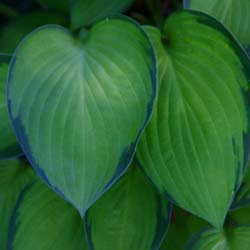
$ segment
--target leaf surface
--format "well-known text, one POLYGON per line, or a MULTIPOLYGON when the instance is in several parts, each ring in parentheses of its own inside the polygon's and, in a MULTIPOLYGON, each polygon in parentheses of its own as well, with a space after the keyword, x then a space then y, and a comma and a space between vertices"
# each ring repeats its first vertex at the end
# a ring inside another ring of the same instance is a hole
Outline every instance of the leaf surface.
POLYGON ((246 97, 249 87, 250 62, 247 56, 228 31, 219 23, 205 14, 189 11, 182 11, 173 15, 166 21, 162 35, 158 30, 152 27, 146 28, 154 44, 158 59, 159 78, 158 99, 153 116, 142 137, 138 146, 137 156, 143 169, 152 180, 161 192, 165 194, 181 207, 207 220, 216 227, 221 227, 234 195, 242 180, 247 158, 249 154, 249 122, 247 113, 248 101, 246 97))
POLYGON ((240 226, 233 228, 227 228, 222 231, 221 231, 214 229, 210 229, 202 232, 194 236, 194 237, 189 243, 187 246, 186 250, 222 250, 247 250, 249 249, 250 239, 250 226, 246 225, 247 226, 240 226))
POLYGON ((0 122, 0 159, 6 159, 15 156, 21 155, 22 151, 16 138, 8 113, 7 108, 6 87, 7 83, 8 67, 8 61, 9 61, 11 57, 6 55, 1 54, 0 57, 0 122))
POLYGON ((57 13, 47 12, 49 13, 41 12, 40 12, 36 11, 38 12, 33 12, 19 17, 7 23, 7 24, 0 27, 0 52, 5 53, 13 53, 15 49, 16 49, 18 45, 25 36, 36 28, 42 25, 49 24, 62 24, 62 25, 66 23, 65 18, 63 15, 57 13))
POLYGON ((17 51, 12 61, 8 89, 9 108, 15 131, 26 154, 36 171, 52 189, 75 206, 83 217, 86 211, 125 171, 133 156, 138 139, 150 116, 155 96, 156 72, 155 58, 152 46, 147 36, 141 28, 126 18, 117 17, 102 21, 95 25, 81 41, 72 37, 67 30, 57 26, 47 26, 37 30, 26 38, 17 51))
POLYGON ((108 250, 112 249, 121 250, 133 249, 142 250, 154 250, 158 249, 168 226, 170 209, 169 202, 157 192, 151 184, 143 175, 136 165, 132 164, 124 176, 123 175, 114 186, 101 197, 87 213, 86 218, 86 226, 91 247, 92 250, 108 250))
POLYGON ((181 250, 185 249, 185 247, 188 241, 194 234, 207 227, 208 223, 205 221, 177 207, 174 207, 171 218, 171 222, 167 233, 165 237, 162 245, 160 249, 163 250, 181 250))
POLYGON ((112 14, 116 14, 118 12, 122 12, 128 8, 134 0, 111 0, 113 1, 107 0, 72 0, 71 3, 71 24, 73 29, 76 29, 82 26, 88 26, 112 14))
POLYGON ((235 36, 242 44, 245 48, 249 49, 250 47, 250 1, 248 0, 211 0, 207 1, 201 0, 184 0, 184 8, 196 10, 201 11, 210 15, 216 18, 224 24, 235 36))
POLYGON ((10 220, 16 203, 19 196, 21 192, 25 185, 31 181, 34 176, 34 173, 31 168, 28 167, 28 164, 21 161, 14 159, 9 160, 1 160, 0 163, 0 249, 5 250, 7 245, 8 232, 10 220))
POLYGON ((37 177, 32 183, 27 184, 19 195, 10 223, 7 249, 16 250, 33 250, 35 245, 35 250, 87 250, 88 248, 83 225, 81 218, 77 211, 70 205, 51 190, 37 177))
POLYGON ((249 160, 248 160, 244 177, 240 187, 236 194, 234 198, 234 200, 231 207, 232 209, 236 209, 246 205, 249 204, 250 204, 250 164, 249 160))

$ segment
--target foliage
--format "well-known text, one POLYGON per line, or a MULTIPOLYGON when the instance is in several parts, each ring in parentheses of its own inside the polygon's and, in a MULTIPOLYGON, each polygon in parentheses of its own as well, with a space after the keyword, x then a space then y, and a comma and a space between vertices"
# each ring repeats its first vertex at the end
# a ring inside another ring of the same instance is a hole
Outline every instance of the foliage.
POLYGON ((249 163, 250 143, 249 89, 250 85, 250 60, 248 55, 250 42, 249 20, 250 14, 250 1, 226 0, 220 1, 186 0, 182 1, 140 0, 91 0, 39 0, 11 1, 7 0, 0 3, 0 236, 0 250, 195 250, 248 250, 250 242, 250 169, 249 163))

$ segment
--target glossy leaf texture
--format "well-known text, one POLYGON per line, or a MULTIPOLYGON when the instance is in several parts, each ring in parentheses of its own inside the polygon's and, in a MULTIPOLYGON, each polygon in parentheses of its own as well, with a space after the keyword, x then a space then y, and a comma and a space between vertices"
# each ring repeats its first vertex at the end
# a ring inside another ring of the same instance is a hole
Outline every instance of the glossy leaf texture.
POLYGON ((113 1, 107 0, 72 0, 71 3, 71 24, 73 29, 76 29, 81 27, 82 26, 88 26, 110 15, 125 11, 128 7, 132 4, 133 0, 111 0, 113 1))
POLYGON ((196 10, 201 11, 210 15, 216 18, 226 26, 235 36, 242 44, 246 48, 250 48, 250 1, 248 0, 211 0, 207 1, 201 0, 184 0, 184 8, 196 10))
POLYGON ((9 224, 15 205, 21 192, 25 185, 31 181, 34 176, 32 169, 28 167, 28 164, 22 161, 15 159, 5 160, 0 161, 0 249, 5 250, 7 245, 7 241, 8 235, 9 224))
POLYGON ((47 7, 48 9, 61 11, 67 13, 65 12, 69 12, 69 4, 70 0, 37 0, 37 2, 41 4, 43 7, 47 7))
POLYGON ((99 199, 94 206, 90 208, 86 215, 86 227, 91 249, 92 250, 108 250, 112 249, 121 250, 133 249, 142 250, 150 250, 159 249, 161 243, 168 226, 169 221, 170 207, 169 203, 164 197, 159 194, 136 166, 135 164, 132 164, 126 174, 119 179, 116 184, 99 199))
POLYGON ((10 61, 11 56, 4 55, 0 55, 0 122, 0 159, 6 159, 12 157, 17 156, 22 154, 22 151, 20 147, 15 134, 12 127, 10 119, 8 115, 7 105, 6 90, 7 81, 8 69, 8 61, 10 61))
POLYGON ((243 225, 245 226, 229 227, 227 228, 222 231, 221 231, 214 229, 209 229, 202 232, 194 236, 194 237, 189 243, 186 248, 186 250, 212 250, 210 249, 217 250, 247 250, 249 249, 250 239, 250 226, 248 225, 243 225))
POLYGON ((194 234, 197 233, 203 229, 208 227, 208 223, 205 221, 189 213, 188 212, 177 207, 174 207, 173 210, 171 218, 171 222, 167 233, 165 237, 162 245, 160 249, 163 250, 184 250, 187 243, 194 234))
POLYGON ((239 208, 247 204, 250 204, 250 163, 248 159, 246 170, 245 173, 244 178, 241 185, 234 198, 234 200, 231 207, 233 209, 239 208))
POLYGON ((66 24, 66 21, 64 16, 60 14, 51 12, 46 13, 42 12, 33 12, 19 17, 9 22, 5 25, 1 25, 0 30, 0 52, 3 53, 13 53, 16 48, 21 41, 25 36, 36 28, 42 25, 49 24, 62 24, 62 25, 66 24))
POLYGON ((246 97, 249 87, 250 62, 247 56, 230 34, 220 23, 204 14, 190 11, 182 11, 172 15, 165 23, 162 36, 157 28, 149 27, 145 28, 154 43, 158 59, 159 78, 158 99, 153 116, 142 137, 138 146, 137 156, 143 169, 162 193, 169 197, 181 207, 207 220, 216 227, 221 227, 234 195, 242 180, 246 159, 250 151, 245 145, 249 145, 249 123, 247 113, 248 106, 246 97))
POLYGON ((19 196, 11 218, 8 236, 8 242, 7 249, 14 250, 34 250, 32 249, 41 250, 88 250, 88 246, 86 241, 83 223, 79 214, 75 209, 51 190, 37 177, 36 177, 34 181, 25 186, 19 196))
POLYGON ((24 151, 36 171, 46 182, 55 191, 75 206, 83 217, 86 211, 125 171, 133 156, 138 139, 146 124, 151 114, 153 103, 155 97, 156 69, 155 57, 151 43, 142 28, 126 18, 118 17, 102 21, 95 25, 83 40, 77 40, 66 30, 57 26, 44 27, 37 30, 26 38, 15 53, 11 65, 8 93, 9 109, 15 130, 24 151))

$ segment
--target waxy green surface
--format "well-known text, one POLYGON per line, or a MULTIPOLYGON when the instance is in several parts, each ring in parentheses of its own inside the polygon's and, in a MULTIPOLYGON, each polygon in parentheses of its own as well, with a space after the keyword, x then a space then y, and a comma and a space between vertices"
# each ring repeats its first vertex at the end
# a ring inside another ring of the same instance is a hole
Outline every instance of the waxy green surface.
POLYGON ((231 35, 220 23, 204 14, 190 11, 182 11, 172 15, 166 22, 162 34, 154 27, 145 27, 153 42, 156 51, 158 63, 158 99, 154 109, 153 116, 142 137, 138 146, 137 157, 140 162, 141 166, 162 193, 169 197, 181 207, 206 220, 216 227, 221 227, 236 191, 241 183, 249 151, 248 147, 249 139, 248 101, 246 97, 249 88, 250 70, 250 65, 248 57, 231 35))
POLYGON ((22 147, 37 173, 42 177, 51 188, 76 207, 83 218, 86 211, 125 171, 133 156, 137 142, 151 114, 156 92, 156 65, 154 51, 147 35, 137 24, 124 17, 115 17, 100 22, 93 26, 91 30, 78 40, 73 37, 67 30, 58 26, 46 26, 37 30, 28 36, 19 47, 14 56, 10 67, 8 93, 9 110, 15 130, 22 147))

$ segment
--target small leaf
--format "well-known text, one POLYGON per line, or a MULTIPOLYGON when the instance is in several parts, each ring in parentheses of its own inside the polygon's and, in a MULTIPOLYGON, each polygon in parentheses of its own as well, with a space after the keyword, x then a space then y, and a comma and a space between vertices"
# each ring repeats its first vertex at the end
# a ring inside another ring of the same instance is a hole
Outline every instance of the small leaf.
POLYGON ((234 198, 234 200, 231 207, 233 209, 239 208, 247 204, 250 204, 250 161, 248 161, 247 164, 246 170, 243 181, 242 181, 241 185, 234 198))
POLYGON ((151 184, 143 175, 136 165, 132 164, 124 176, 119 179, 117 183, 98 200, 96 204, 86 213, 86 226, 91 247, 92 250, 108 250, 113 249, 126 250, 130 249, 143 250, 158 250, 169 223, 169 215, 170 209, 169 202, 164 198, 153 188, 151 184))
POLYGON ((42 25, 47 24, 65 24, 65 18, 63 15, 55 13, 54 13, 33 12, 17 18, 8 23, 4 26, 0 27, 0 52, 7 53, 13 53, 16 48, 21 40, 30 32, 34 30, 36 28, 42 25))
POLYGON ((162 245, 160 250, 183 250, 185 247, 188 241, 192 235, 207 227, 209 225, 203 220, 202 220, 195 216, 177 207, 174 207, 172 214, 171 224, 170 224, 169 228, 162 245))
POLYGON ((126 170, 133 156, 138 139, 150 116, 155 96, 156 74, 155 58, 152 46, 147 36, 139 26, 124 18, 117 17, 102 21, 95 25, 84 38, 80 41, 72 37, 67 30, 56 26, 46 26, 34 32, 25 39, 14 56, 9 77, 9 88, 8 95, 10 112, 15 130, 21 144, 26 154, 36 171, 52 189, 75 206, 83 217, 86 211, 126 170))
POLYGON ((250 0, 211 0, 207 1, 201 0, 184 0, 184 8, 196 10, 204 12, 216 18, 224 24, 235 36, 242 44, 245 48, 249 48, 250 44, 250 0))
POLYGON ((194 236, 192 240, 188 243, 186 250, 242 250, 249 250, 250 238, 250 225, 245 225, 247 226, 240 226, 233 228, 227 228, 222 231, 215 229, 209 229, 198 234, 194 236))
POLYGON ((144 170, 161 192, 172 198, 178 205, 196 215, 207 220, 216 227, 221 227, 234 195, 242 180, 246 161, 249 154, 249 148, 244 146, 249 144, 249 122, 247 112, 248 108, 247 99, 245 95, 249 88, 250 70, 250 63, 248 57, 235 41, 228 31, 217 21, 202 13, 187 11, 182 11, 173 15, 166 21, 162 36, 159 30, 150 27, 146 28, 155 46, 158 59, 159 78, 159 85, 158 102, 155 108, 153 116, 142 137, 138 146, 137 156, 144 170))
POLYGON ((76 29, 82 26, 88 26, 112 14, 114 14, 118 12, 122 12, 128 8, 134 0, 111 0, 113 1, 107 0, 72 0, 71 3, 71 24, 73 29, 76 29))
POLYGON ((83 224, 80 216, 75 209, 53 192, 37 177, 33 182, 25 186, 20 195, 16 204, 14 212, 13 212, 10 224, 7 249, 16 250, 34 250, 34 245, 36 250, 87 250, 88 248, 85 236, 83 224))
POLYGON ((12 127, 11 122, 9 118, 7 109, 6 90, 7 79, 8 69, 8 64, 6 63, 2 63, 1 61, 6 61, 10 60, 10 57, 4 55, 0 55, 0 121, 0 159, 6 159, 15 156, 21 155, 22 151, 17 140, 12 127))
POLYGON ((5 250, 6 248, 8 235, 8 231, 10 219, 19 195, 26 184, 30 182, 34 176, 32 169, 28 165, 28 164, 22 161, 12 159, 10 160, 0 161, 0 249, 5 250))

